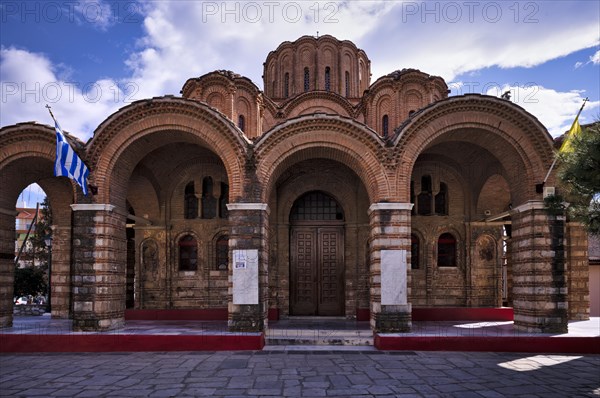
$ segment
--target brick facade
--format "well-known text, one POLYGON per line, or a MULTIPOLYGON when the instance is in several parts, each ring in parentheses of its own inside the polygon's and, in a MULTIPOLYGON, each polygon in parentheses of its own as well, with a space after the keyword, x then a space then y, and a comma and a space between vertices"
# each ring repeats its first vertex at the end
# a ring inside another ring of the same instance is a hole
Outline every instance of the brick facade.
MULTIPOLYGON (((292 294, 295 249, 291 232, 299 225, 291 217, 300 197, 315 191, 340 208, 333 221, 308 223, 316 230, 336 225, 339 275, 331 287, 316 279, 315 292, 340 285, 336 314, 349 318, 370 316, 374 331, 410 331, 412 307, 495 307, 506 303, 514 305, 516 325, 531 331, 564 330, 567 318, 584 319, 589 316, 584 241, 582 229, 563 220, 551 220, 541 207, 515 212, 543 199, 537 189, 553 159, 553 140, 537 119, 510 101, 482 95, 450 97, 444 80, 413 69, 398 70, 371 82, 369 57, 352 43, 325 36, 317 38, 305 36, 294 42, 284 42, 266 57, 263 91, 247 78, 228 71, 216 71, 186 81, 179 97, 168 96, 138 101, 126 106, 102 122, 86 145, 69 136, 70 142, 91 169, 89 183, 97 187, 97 194, 86 197, 68 179, 52 177, 54 129, 28 122, 0 129, 0 324, 7 327, 12 321, 12 259, 14 228, 14 204, 22 188, 35 181, 48 193, 56 224, 54 228, 52 306, 54 317, 72 317, 77 330, 104 330, 121 326, 125 309, 228 309, 230 329, 254 331, 268 328, 269 313, 285 319, 298 298, 292 294), (234 304, 233 250, 258 250, 258 304, 234 304), (407 259, 405 304, 381 304, 381 258, 383 252, 407 259)), ((333 254, 321 247, 320 257, 333 254)), ((552 173, 546 185, 556 184, 552 173)))

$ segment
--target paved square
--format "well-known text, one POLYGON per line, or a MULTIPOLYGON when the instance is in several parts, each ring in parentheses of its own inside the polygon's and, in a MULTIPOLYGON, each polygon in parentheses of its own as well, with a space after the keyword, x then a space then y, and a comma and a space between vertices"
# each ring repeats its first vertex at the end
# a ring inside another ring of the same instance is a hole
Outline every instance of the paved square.
POLYGON ((230 397, 486 397, 600 397, 600 355, 550 355, 506 353, 412 352, 344 351, 340 350, 302 351, 273 350, 240 352, 175 352, 52 354, 0 355, 0 397, 194 397, 207 396, 230 397))

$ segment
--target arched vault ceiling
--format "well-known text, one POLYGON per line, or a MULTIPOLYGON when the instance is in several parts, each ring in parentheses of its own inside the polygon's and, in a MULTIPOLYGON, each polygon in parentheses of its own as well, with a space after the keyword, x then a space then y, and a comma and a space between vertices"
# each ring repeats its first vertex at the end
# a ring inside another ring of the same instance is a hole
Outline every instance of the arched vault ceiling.
POLYGON ((507 172, 505 177, 515 189, 515 199, 517 204, 539 197, 534 186, 542 181, 554 157, 552 138, 544 126, 532 115, 517 105, 509 101, 489 96, 479 95, 463 95, 449 98, 436 102, 414 114, 397 129, 392 141, 400 165, 398 187, 408 186, 404 176, 409 175, 417 158, 429 148, 444 142, 457 141, 469 142, 494 154, 507 172))

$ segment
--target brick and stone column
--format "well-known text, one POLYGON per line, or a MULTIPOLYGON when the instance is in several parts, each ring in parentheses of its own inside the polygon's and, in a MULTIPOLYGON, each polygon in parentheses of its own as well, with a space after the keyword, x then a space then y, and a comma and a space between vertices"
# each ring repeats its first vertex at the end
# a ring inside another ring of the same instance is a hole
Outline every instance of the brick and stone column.
POLYGON ((15 238, 15 218, 17 213, 14 208, 12 210, 0 208, 0 328, 11 327, 13 322, 13 301, 14 279, 15 238))
POLYGON ((569 312, 569 320, 588 320, 590 315, 589 276, 588 235, 581 223, 569 222, 567 225, 567 250, 568 272, 569 312))
POLYGON ((231 331, 255 332, 266 330, 268 322, 268 249, 267 245, 268 229, 268 205, 261 203, 235 203, 227 205, 229 213, 228 217, 231 227, 229 242, 230 248, 228 326, 231 331))
POLYGON ((114 212, 115 206, 108 204, 75 204, 71 206, 74 212, 73 243, 73 268, 72 283, 73 305, 73 331, 98 331, 115 329, 124 326, 126 259, 126 249, 125 228, 126 216, 114 212))
POLYGON ((551 333, 560 333, 567 332, 568 324, 568 307, 565 250, 565 215, 550 215, 541 201, 530 201, 516 208, 512 215, 513 294, 514 315, 515 327, 519 330, 530 332, 551 333))
POLYGON ((70 303, 71 293, 71 272, 70 268, 71 262, 71 226, 52 226, 51 273, 51 307, 52 317, 59 318, 69 318, 71 302, 70 303))
POLYGON ((409 203, 373 203, 369 209, 369 213, 371 229, 370 246, 371 302, 371 326, 374 331, 383 333, 408 332, 411 328, 411 303, 407 300, 410 296, 410 274, 409 270, 410 250, 411 211, 413 204, 409 203))
POLYGON ((505 283, 507 287, 506 296, 506 303, 502 304, 510 307, 514 307, 513 298, 513 291, 511 287, 513 286, 513 261, 514 261, 512 252, 513 250, 512 229, 512 225, 510 225, 510 232, 505 241, 506 246, 505 259, 502 260, 506 265, 506 278, 505 283))

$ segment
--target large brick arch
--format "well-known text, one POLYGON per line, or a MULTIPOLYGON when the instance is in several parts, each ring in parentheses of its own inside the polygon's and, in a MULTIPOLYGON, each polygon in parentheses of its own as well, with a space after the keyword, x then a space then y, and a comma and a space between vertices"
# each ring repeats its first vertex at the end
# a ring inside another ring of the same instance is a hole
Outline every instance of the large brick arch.
POLYGON ((535 117, 511 102, 494 97, 477 95, 465 95, 442 100, 418 112, 397 130, 393 142, 397 159, 402 160, 397 176, 399 195, 408 198, 411 173, 417 158, 430 147, 445 141, 460 140, 480 147, 495 156, 504 169, 509 171, 507 175, 517 204, 522 203, 535 197, 535 184, 542 182, 553 160, 553 140, 545 128, 535 117))
MULTIPOLYGON (((54 128, 34 123, 23 123, 5 127, 0 130, 0 208, 9 209, 14 208, 17 198, 23 190, 32 183, 39 183, 44 189, 55 212, 65 213, 64 215, 67 219, 66 225, 70 225, 70 210, 68 205, 74 202, 76 186, 68 179, 63 177, 54 178, 54 165, 56 150, 56 137, 54 128), (64 206, 59 204, 68 203, 64 206)), ((68 137, 72 144, 80 144, 74 139, 68 137)), ((60 217, 54 221, 59 222, 64 217, 60 217)))
POLYGON ((363 183, 367 191, 371 202, 389 199, 391 193, 390 182, 380 160, 383 156, 384 150, 384 144, 374 131, 363 125, 349 119, 338 116, 324 115, 307 115, 285 122, 264 135, 256 144, 255 151, 257 166, 257 176, 263 187, 261 198, 266 202, 280 175, 287 169, 300 161, 319 158, 334 160, 346 165, 356 173, 363 183))
POLYGON ((204 104, 180 98, 164 97, 135 102, 112 115, 98 127, 94 134, 94 138, 88 143, 88 156, 91 168, 91 179, 99 188, 98 203, 110 203, 114 200, 121 200, 126 182, 120 180, 130 175, 133 168, 147 153, 159 147, 176 141, 199 145, 215 153, 222 161, 228 174, 231 198, 235 199, 242 196, 243 164, 246 158, 247 146, 249 142, 234 124, 216 110, 204 104))
MULTIPOLYGON (((24 123, 0 129, 0 254, 0 279, 10 282, 1 284, 0 289, 0 327, 10 325, 12 321, 13 301, 13 287, 12 283, 14 272, 13 258, 15 247, 15 207, 19 195, 27 186, 33 183, 39 184, 46 194, 53 214, 53 237, 54 243, 52 251, 52 315, 65 318, 69 316, 70 302, 69 292, 71 255, 71 205, 75 199, 76 188, 73 182, 65 177, 54 177, 54 163, 56 147, 56 136, 53 128, 33 123, 24 123)), ((68 138, 78 148, 80 143, 68 136, 68 138)))

